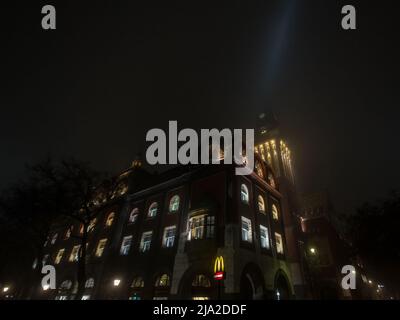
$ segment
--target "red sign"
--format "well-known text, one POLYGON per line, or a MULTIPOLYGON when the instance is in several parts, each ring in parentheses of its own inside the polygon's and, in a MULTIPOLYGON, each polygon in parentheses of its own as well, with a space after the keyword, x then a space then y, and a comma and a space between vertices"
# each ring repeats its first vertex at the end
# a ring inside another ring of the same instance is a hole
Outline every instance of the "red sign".
POLYGON ((225 272, 220 271, 215 273, 214 274, 214 279, 217 280, 223 280, 225 277, 225 272))

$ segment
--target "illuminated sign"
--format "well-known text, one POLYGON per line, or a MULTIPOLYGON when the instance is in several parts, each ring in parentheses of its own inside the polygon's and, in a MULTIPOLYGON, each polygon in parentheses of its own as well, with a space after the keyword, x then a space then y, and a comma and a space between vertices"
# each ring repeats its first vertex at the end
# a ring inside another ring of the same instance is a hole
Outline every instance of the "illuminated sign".
POLYGON ((216 258, 214 265, 214 279, 217 280, 224 280, 225 276, 224 264, 224 260, 222 256, 220 256, 216 258))

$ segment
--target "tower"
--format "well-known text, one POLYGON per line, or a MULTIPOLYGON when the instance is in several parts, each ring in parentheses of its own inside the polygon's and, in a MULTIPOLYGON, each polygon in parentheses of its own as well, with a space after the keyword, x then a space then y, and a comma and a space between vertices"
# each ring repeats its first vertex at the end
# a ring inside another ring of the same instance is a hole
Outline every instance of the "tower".
POLYGON ((284 225, 287 251, 286 249, 287 259, 290 266, 296 294, 297 298, 304 298, 307 294, 305 280, 304 242, 302 238, 301 227, 299 218, 300 208, 295 183, 295 177, 291 152, 283 134, 282 135, 277 117, 270 111, 259 115, 257 122, 257 130, 255 146, 255 152, 273 169, 278 184, 279 192, 283 195, 282 204, 282 209, 284 220, 284 225))

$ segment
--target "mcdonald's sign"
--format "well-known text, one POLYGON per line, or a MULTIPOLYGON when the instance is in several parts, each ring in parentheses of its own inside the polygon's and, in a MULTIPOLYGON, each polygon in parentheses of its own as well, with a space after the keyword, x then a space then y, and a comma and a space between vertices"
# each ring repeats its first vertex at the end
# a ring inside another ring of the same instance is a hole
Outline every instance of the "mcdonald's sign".
POLYGON ((214 267, 214 279, 217 280, 224 280, 225 278, 224 260, 222 256, 218 256, 215 260, 214 267))

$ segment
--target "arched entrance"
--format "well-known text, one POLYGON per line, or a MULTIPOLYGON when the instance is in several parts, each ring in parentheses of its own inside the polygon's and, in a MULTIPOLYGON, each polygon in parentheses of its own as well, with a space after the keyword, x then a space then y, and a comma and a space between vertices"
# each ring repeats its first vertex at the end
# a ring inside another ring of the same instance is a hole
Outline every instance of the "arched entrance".
POLYGON ((264 298, 265 287, 264 282, 264 278, 260 269, 256 264, 250 263, 244 268, 241 275, 240 284, 240 295, 241 299, 246 300, 255 300, 264 298))
POLYGON ((274 299, 279 300, 286 300, 291 299, 291 292, 288 280, 286 274, 282 271, 281 270, 276 274, 275 281, 274 299))

